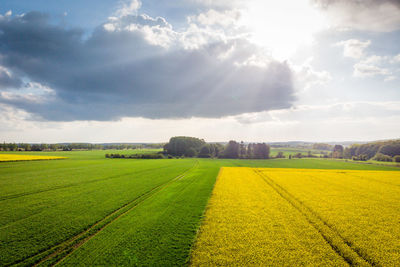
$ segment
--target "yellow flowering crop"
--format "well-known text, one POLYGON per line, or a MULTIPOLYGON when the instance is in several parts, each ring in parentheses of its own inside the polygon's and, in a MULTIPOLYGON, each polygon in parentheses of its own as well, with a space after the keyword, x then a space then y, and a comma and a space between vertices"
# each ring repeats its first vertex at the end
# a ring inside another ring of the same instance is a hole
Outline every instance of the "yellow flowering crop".
POLYGON ((287 192, 294 199, 301 201, 302 205, 320 217, 323 223, 327 225, 347 243, 350 247, 371 264, 383 266, 400 266, 400 171, 335 170, 273 169, 259 169, 263 175, 268 177, 287 192))
POLYGON ((329 266, 357 265, 364 266, 376 265, 391 266, 400 266, 400 172, 394 171, 318 170, 301 169, 255 168, 222 168, 209 203, 206 213, 191 255, 191 264, 195 266, 217 265, 232 266, 246 266, 250 265, 265 266, 296 266, 303 265, 314 266, 318 265, 329 266))
POLYGON ((66 157, 50 156, 43 156, 33 155, 15 154, 4 154, 0 153, 0 162, 13 161, 24 161, 39 160, 43 160, 62 159, 66 159, 66 157))
POLYGON ((230 266, 270 266, 329 265, 343 266, 347 264, 330 246, 312 225, 305 219, 303 215, 277 193, 257 174, 250 168, 222 168, 214 189, 192 253, 191 266, 213 266, 217 265, 230 266))

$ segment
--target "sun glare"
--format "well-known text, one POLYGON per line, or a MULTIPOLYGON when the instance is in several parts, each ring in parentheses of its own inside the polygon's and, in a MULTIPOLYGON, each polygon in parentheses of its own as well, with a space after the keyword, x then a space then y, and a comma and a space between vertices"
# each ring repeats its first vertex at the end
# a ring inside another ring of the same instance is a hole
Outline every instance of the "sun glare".
POLYGON ((308 0, 282 0, 278 1, 264 0, 253 0, 248 2, 247 7, 242 17, 241 22, 251 33, 251 37, 252 41, 260 45, 268 48, 273 56, 283 60, 287 59, 293 54, 299 46, 312 43, 314 34, 326 27, 327 24, 322 15, 314 8, 310 5, 308 0))

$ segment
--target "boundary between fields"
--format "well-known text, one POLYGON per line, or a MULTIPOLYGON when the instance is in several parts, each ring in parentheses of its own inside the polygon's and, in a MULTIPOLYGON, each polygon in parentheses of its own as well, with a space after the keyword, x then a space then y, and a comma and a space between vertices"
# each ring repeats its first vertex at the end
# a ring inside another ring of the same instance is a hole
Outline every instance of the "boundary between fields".
POLYGON ((358 249, 353 247, 351 243, 344 238, 321 218, 321 217, 285 189, 259 170, 253 169, 254 172, 259 176, 277 193, 297 210, 303 215, 306 219, 319 233, 323 238, 339 256, 341 256, 346 262, 352 266, 376 266, 380 265, 377 263, 370 257, 358 249))
POLYGON ((205 207, 201 216, 201 218, 198 225, 197 226, 196 234, 195 234, 190 246, 189 253, 187 257, 185 262, 187 266, 191 266, 192 258, 193 251, 194 251, 197 245, 197 240, 199 236, 201 230, 201 226, 202 226, 206 216, 207 211, 210 209, 210 201, 214 193, 214 190, 219 178, 222 174, 223 167, 219 167, 218 173, 213 185, 212 184, 212 189, 210 194, 208 198, 207 199, 207 203, 205 207))
POLYGON ((61 261, 74 251, 81 246, 107 226, 119 218, 138 206, 147 199, 164 189, 171 184, 182 179, 193 170, 198 167, 199 163, 197 160, 192 167, 184 171, 184 172, 168 181, 153 188, 115 210, 92 225, 83 231, 65 241, 28 257, 5 265, 6 266, 10 266, 14 265, 21 266, 37 266, 41 264, 51 265, 55 265, 61 261))

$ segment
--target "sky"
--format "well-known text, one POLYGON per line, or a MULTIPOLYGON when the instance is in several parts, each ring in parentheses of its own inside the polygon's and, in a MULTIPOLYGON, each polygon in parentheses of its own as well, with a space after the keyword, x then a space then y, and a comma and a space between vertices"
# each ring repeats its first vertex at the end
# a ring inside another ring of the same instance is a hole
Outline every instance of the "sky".
POLYGON ((255 0, 95 0, 82 1, 72 0, 2 0, 0 4, 0 141, 41 143, 68 142, 166 142, 172 136, 195 136, 211 142, 233 140, 250 142, 307 141, 313 142, 342 141, 366 141, 399 138, 400 124, 400 0, 285 0, 277 1, 255 0))

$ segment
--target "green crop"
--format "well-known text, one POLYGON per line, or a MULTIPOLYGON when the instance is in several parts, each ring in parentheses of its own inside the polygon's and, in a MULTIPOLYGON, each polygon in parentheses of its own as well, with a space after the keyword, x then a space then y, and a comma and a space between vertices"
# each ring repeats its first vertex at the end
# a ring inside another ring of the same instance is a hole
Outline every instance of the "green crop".
POLYGON ((163 159, 157 160, 111 159, 104 158, 106 153, 117 153, 121 151, 102 151, 32 152, 13 152, 23 155, 62 156, 68 159, 53 161, 10 162, 0 162, 0 265, 31 265, 37 263, 49 265, 59 262, 61 264, 101 264, 128 265, 135 264, 160 265, 182 265, 186 263, 194 239, 218 172, 221 166, 246 167, 345 169, 399 170, 399 168, 374 165, 358 164, 350 162, 315 159, 238 160, 200 159, 163 159))

